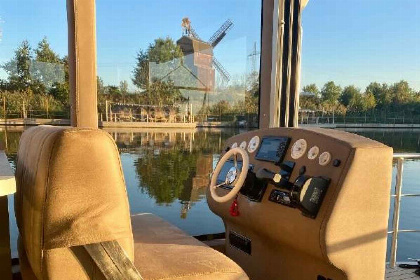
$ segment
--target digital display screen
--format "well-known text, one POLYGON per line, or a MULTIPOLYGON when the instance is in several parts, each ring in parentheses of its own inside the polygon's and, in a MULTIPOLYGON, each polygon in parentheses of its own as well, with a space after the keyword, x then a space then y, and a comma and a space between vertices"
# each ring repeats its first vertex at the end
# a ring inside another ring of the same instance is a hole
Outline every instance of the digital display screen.
POLYGON ((263 138, 262 142, 258 151, 258 152, 255 157, 256 159, 261 160, 275 162, 279 162, 283 159, 288 147, 289 141, 290 143, 290 138, 286 137, 265 137, 267 138, 263 138))

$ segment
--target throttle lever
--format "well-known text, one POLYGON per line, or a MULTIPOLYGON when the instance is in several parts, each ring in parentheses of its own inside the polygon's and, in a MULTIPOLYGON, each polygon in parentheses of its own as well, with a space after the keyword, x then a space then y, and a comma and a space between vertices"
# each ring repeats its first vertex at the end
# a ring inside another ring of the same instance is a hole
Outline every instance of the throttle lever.
POLYGON ((279 174, 271 171, 265 168, 260 168, 256 173, 256 177, 259 179, 272 181, 277 184, 281 181, 282 176, 279 174))

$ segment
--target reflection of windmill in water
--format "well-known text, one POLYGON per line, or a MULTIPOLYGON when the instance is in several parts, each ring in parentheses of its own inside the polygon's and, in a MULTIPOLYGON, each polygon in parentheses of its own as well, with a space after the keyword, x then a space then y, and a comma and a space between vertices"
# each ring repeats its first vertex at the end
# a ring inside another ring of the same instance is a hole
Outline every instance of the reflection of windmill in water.
POLYGON ((213 170, 213 155, 200 155, 197 159, 196 169, 195 172, 192 172, 189 177, 184 184, 184 187, 179 197, 181 205, 181 213, 180 217, 184 220, 187 216, 188 212, 192 207, 192 203, 201 200, 201 197, 205 195, 206 189, 210 182, 210 175, 213 170))
POLYGON ((214 91, 215 83, 215 68, 220 75, 222 81, 222 85, 227 84, 230 80, 230 74, 214 56, 214 49, 223 39, 227 34, 227 32, 234 26, 233 22, 229 19, 215 32, 207 42, 203 41, 191 25, 189 18, 184 18, 182 21, 183 33, 183 37, 178 40, 177 43, 180 47, 184 55, 185 64, 197 78, 197 88, 204 87, 204 91, 205 93, 203 101, 203 109, 205 106, 207 100, 208 103, 208 93, 214 91))

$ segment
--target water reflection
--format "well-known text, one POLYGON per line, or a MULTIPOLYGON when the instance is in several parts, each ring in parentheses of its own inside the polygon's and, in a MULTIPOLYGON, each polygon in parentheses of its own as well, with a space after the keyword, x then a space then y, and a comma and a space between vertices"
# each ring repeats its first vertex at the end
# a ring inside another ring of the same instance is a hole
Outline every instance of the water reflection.
POLYGON ((133 166, 138 177, 139 189, 153 199, 159 205, 169 206, 178 201, 181 205, 180 218, 186 219, 189 211, 195 203, 203 199, 209 182, 214 163, 213 155, 219 153, 223 142, 236 131, 216 130, 162 130, 152 129, 150 130, 121 132, 121 130, 108 131, 113 137, 121 153, 136 154, 133 166))
MULTIPOLYGON (((132 213, 149 212, 158 215, 192 235, 222 232, 224 228, 222 221, 209 210, 205 197, 205 192, 209 182, 209 177, 224 143, 229 137, 246 131, 244 130, 232 129, 106 129, 116 142, 121 155, 124 174, 132 213)), ((420 135, 419 130, 395 130, 359 129, 350 131, 382 142, 393 147, 395 152, 420 152, 420 135)), ((24 128, 10 127, 6 130, 0 127, 0 148, 5 149, 12 163, 15 162, 20 136, 24 128)), ((401 228, 419 228, 420 222, 420 205, 416 199, 407 200, 403 202, 401 215, 401 228)), ((418 172, 420 165, 420 161, 406 162, 404 174, 404 192, 411 193, 418 193, 418 172)), ((400 236, 398 260, 405 260, 407 256, 415 257, 415 251, 419 244, 417 235, 406 235, 400 236)), ((16 248, 17 228, 14 220, 13 203, 11 202, 10 212, 11 222, 11 238, 13 255, 16 255, 16 248)))

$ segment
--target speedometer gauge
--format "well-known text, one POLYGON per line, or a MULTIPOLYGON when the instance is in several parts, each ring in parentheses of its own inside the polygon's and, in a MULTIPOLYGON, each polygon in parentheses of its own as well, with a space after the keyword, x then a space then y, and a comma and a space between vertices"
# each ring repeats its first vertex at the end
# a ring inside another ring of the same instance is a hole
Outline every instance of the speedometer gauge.
POLYGON ((328 152, 324 152, 320 155, 319 160, 319 164, 322 166, 326 166, 331 160, 331 154, 328 152))
POLYGON ((299 139, 293 144, 291 152, 291 157, 294 159, 298 159, 302 157, 305 153, 307 148, 307 143, 305 139, 299 139))
POLYGON ((308 159, 313 160, 317 157, 319 153, 319 149, 318 146, 314 146, 309 150, 308 155, 308 159))
POLYGON ((260 138, 258 136, 254 136, 249 142, 248 147, 248 149, 247 149, 249 153, 253 153, 258 147, 260 142, 260 138))

